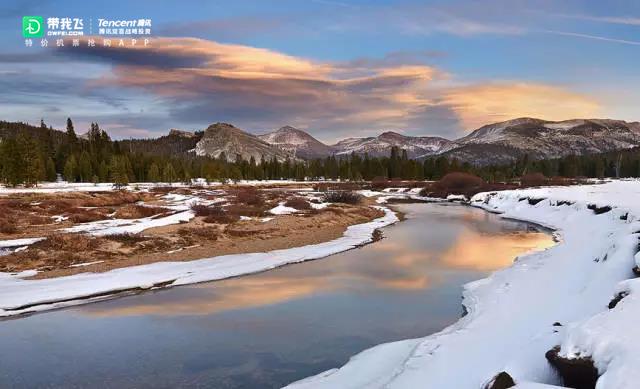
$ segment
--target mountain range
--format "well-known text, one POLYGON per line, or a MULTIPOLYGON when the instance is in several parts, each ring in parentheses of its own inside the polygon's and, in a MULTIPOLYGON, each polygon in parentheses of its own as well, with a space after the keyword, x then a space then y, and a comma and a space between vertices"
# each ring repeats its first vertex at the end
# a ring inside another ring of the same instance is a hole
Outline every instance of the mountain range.
POLYGON ((338 157, 354 154, 376 157, 389 156, 392 147, 396 146, 406 151, 409 158, 422 159, 437 156, 443 156, 480 165, 509 163, 526 155, 533 159, 557 158, 573 154, 577 155, 612 151, 640 146, 640 123, 606 119, 577 119, 561 121, 549 121, 532 118, 520 118, 483 126, 463 137, 453 140, 432 136, 407 136, 390 130, 375 137, 348 138, 331 145, 324 144, 306 132, 288 125, 267 134, 254 135, 226 123, 214 123, 203 132, 194 133, 174 130, 167 136, 158 138, 170 143, 170 139, 181 139, 181 144, 189 145, 189 150, 199 155, 218 157, 223 153, 230 162, 240 155, 246 160, 253 156, 257 162, 262 158, 284 160, 288 158, 306 160, 334 155, 338 157))

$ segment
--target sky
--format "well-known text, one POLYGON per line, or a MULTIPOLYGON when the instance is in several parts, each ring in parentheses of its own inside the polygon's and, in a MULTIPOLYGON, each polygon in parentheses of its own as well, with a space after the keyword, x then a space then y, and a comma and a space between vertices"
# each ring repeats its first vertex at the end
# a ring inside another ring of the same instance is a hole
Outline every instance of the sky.
POLYGON ((303 129, 328 144, 346 137, 374 136, 388 130, 410 135, 435 135, 455 139, 485 124, 526 116, 552 120, 599 117, 635 121, 640 119, 636 108, 640 105, 640 1, 530 1, 508 0, 464 1, 355 0, 191 1, 112 0, 108 2, 11 0, 0 3, 0 119, 38 124, 41 119, 55 128, 63 128, 69 116, 81 134, 95 121, 114 138, 153 137, 165 134, 172 128, 199 131, 216 122, 227 122, 255 134, 265 133, 286 125, 303 129), (33 16, 83 18, 85 31, 78 47, 72 47, 68 38, 64 47, 56 47, 54 38, 48 37, 48 47, 40 47, 40 39, 33 39, 33 47, 27 47, 22 32, 22 17, 33 16), (142 19, 151 19, 151 31, 148 46, 130 45, 128 36, 124 47, 105 47, 96 20, 142 19), (95 38, 96 47, 87 47, 88 40, 95 38))

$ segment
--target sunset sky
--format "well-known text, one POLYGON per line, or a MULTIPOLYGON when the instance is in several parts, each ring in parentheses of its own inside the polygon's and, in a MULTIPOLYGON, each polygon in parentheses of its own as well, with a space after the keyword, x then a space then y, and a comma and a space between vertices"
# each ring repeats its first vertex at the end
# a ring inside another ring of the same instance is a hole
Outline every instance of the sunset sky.
POLYGON ((174 128, 199 130, 214 122, 225 121, 254 133, 263 133, 287 124, 298 127, 329 143, 343 137, 376 135, 382 131, 392 130, 411 135, 438 135, 453 139, 487 123, 523 116, 557 120, 579 117, 604 117, 634 121, 639 119, 640 87, 640 1, 374 1, 370 0, 186 1, 113 0, 108 2, 68 1, 5 1, 0 4, 0 119, 38 123, 40 119, 61 129, 68 115, 74 119, 78 132, 84 132, 91 121, 98 121, 114 138, 159 136, 174 128), (152 46, 132 48, 78 47, 25 47, 21 26, 24 15, 89 18, 152 19, 152 46))

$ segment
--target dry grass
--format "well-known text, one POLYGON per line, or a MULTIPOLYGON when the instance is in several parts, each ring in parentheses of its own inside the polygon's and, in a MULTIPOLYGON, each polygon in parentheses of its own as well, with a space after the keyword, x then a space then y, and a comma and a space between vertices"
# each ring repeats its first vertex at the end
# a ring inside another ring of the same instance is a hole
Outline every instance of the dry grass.
POLYGON ((220 232, 218 228, 214 227, 184 227, 177 230, 178 235, 184 238, 195 239, 195 240, 202 239, 213 240, 217 240, 220 236, 220 232))
POLYGON ((232 204, 226 207, 226 212, 231 215, 238 216, 260 217, 265 216, 269 206, 263 205, 252 205, 236 204, 232 204))
POLYGON ((18 229, 15 221, 13 220, 2 218, 4 219, 0 219, 0 232, 6 234, 12 234, 17 233, 18 229))
POLYGON ((98 211, 97 209, 90 209, 76 208, 69 211, 72 212, 68 217, 72 222, 77 223, 84 223, 96 221, 103 220, 107 218, 107 213, 98 211))

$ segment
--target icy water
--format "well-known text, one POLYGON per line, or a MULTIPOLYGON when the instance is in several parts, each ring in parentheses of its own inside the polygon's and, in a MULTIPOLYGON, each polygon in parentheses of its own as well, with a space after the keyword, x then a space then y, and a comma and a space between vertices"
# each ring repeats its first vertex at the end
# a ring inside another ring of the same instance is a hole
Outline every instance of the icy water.
POLYGON ((461 315, 461 288, 464 283, 484 277, 492 271, 510 264, 515 256, 532 249, 541 249, 553 245, 550 236, 524 223, 502 220, 498 216, 468 207, 431 204, 405 204, 397 207, 407 214, 408 220, 384 229, 385 240, 321 260, 292 265, 264 273, 217 282, 174 288, 0 322, 0 388, 163 388, 186 387, 219 388, 274 388, 343 364, 354 354, 379 343, 428 335, 456 321, 461 315))

